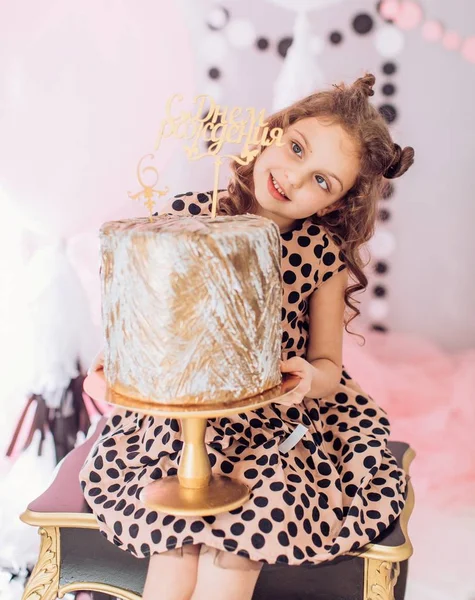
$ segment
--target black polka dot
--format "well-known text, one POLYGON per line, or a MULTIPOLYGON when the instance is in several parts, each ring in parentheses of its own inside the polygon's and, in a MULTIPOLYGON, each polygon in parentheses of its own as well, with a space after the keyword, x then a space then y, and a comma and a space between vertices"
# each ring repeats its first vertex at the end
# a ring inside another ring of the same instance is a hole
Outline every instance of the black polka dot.
POLYGON ((292 266, 297 267, 301 265, 302 259, 301 255, 296 253, 292 253, 289 257, 289 261, 292 266))
POLYGON ((230 530, 233 535, 238 536, 242 534, 244 532, 245 528, 243 524, 241 523, 235 523, 231 526, 230 530))
POLYGON ((386 122, 389 124, 393 122, 397 119, 398 114, 396 109, 393 105, 387 104, 383 104, 378 108, 379 112, 386 122))
POLYGON ((284 58, 286 57, 288 50, 292 44, 294 38, 290 37, 284 37, 278 42, 277 49, 280 56, 284 58))
POLYGON ((330 34, 329 39, 332 44, 336 45, 340 44, 343 40, 343 37, 341 33, 337 31, 335 31, 330 34))
POLYGON ((295 498, 290 492, 286 490, 283 494, 283 498, 286 504, 290 506, 292 506, 295 502, 295 498))
POLYGON ((278 535, 278 540, 281 546, 282 546, 286 547, 290 545, 290 543, 288 535, 285 531, 281 531, 278 535))
POLYGON ((113 526, 114 531, 119 537, 122 533, 123 529, 122 524, 120 521, 116 521, 113 526))
POLYGON ((252 468, 245 471, 244 472, 244 477, 247 479, 254 479, 258 476, 258 472, 256 469, 252 468))
POLYGON ((138 524, 134 523, 129 528, 129 533, 131 537, 135 539, 137 536, 139 531, 139 527, 138 524))
POLYGON ((273 508, 271 512, 271 518, 276 522, 283 522, 285 518, 285 515, 283 511, 279 508, 273 508))
POLYGON ((322 262, 327 266, 329 266, 333 265, 336 259, 336 257, 334 253, 330 252, 326 252, 323 256, 322 262))
POLYGON ((395 85, 391 83, 385 83, 382 87, 382 94, 386 96, 391 96, 395 94, 396 90, 395 85))
POLYGON ((241 514, 241 516, 242 520, 246 521, 250 521, 254 519, 255 517, 255 513, 253 510, 249 509, 245 511, 241 514))
POLYGON ((199 205, 192 203, 189 206, 189 212, 193 215, 197 215, 201 213, 201 208, 199 205))
POLYGON ((292 522, 294 521, 289 521, 287 524, 287 528, 288 532, 291 537, 297 537, 298 533, 298 529, 296 523, 292 522))
POLYGON ((221 471, 222 469, 223 473, 228 474, 232 473, 234 466, 231 462, 227 461, 223 461, 221 464, 221 471))
POLYGON ((372 17, 366 13, 362 13, 357 15, 354 19, 352 24, 355 31, 359 34, 366 34, 370 32, 373 28, 374 23, 372 17))
POLYGON ((324 462, 318 464, 318 472, 322 475, 326 476, 330 475, 332 470, 329 464, 324 462))
POLYGON ((185 206, 184 200, 178 199, 172 203, 172 209, 175 211, 180 212, 184 210, 185 206))
POLYGON ((300 296, 298 292, 294 291, 289 294, 288 300, 290 304, 295 304, 300 301, 300 296))
POLYGON ((301 247, 305 247, 304 248, 309 246, 311 242, 310 238, 306 235, 302 235, 304 236, 300 236, 297 238, 297 242, 301 247))
POLYGON ((376 465, 376 459, 372 456, 368 456, 364 459, 363 463, 366 468, 370 468, 376 465))
POLYGON ((392 75, 397 72, 397 67, 395 63, 391 62, 386 62, 385 64, 384 62, 382 69, 384 74, 388 75, 392 75))
POLYGON ((259 50, 266 50, 269 46, 269 42, 267 38, 263 37, 259 37, 256 41, 256 45, 259 50))
POLYGON ((393 183, 389 181, 386 181, 382 190, 382 198, 386 200, 392 197, 394 193, 394 188, 395 190, 393 183))
POLYGON ((216 67, 213 67, 208 70, 208 76, 212 79, 219 79, 221 75, 221 74, 220 70, 216 67))
POLYGON ((387 273, 388 269, 388 267, 387 263, 380 261, 379 261, 375 264, 374 268, 375 272, 379 274, 383 274, 387 273))
POLYGON ((270 520, 265 518, 261 518, 263 519, 260 519, 258 524, 259 528, 262 532, 267 534, 271 532, 273 528, 273 526, 270 520))
POLYGON ((251 542, 254 548, 259 549, 263 548, 265 544, 265 540, 264 536, 258 533, 254 533, 251 538, 251 542))
POLYGON ((283 273, 283 280, 285 284, 292 285, 296 280, 296 274, 292 271, 288 270, 283 273))
POLYGON ((211 531, 212 533, 215 537, 224 538, 225 536, 225 532, 221 529, 212 529, 211 531))
POLYGON ((174 536, 169 536, 166 541, 166 544, 167 550, 171 550, 176 548, 177 540, 178 539, 174 536))

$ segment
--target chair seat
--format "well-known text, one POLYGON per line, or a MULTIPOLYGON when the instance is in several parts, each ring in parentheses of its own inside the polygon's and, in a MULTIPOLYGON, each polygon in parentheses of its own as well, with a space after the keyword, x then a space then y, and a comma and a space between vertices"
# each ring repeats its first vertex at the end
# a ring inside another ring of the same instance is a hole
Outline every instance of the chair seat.
MULTIPOLYGON (((24 522, 42 528, 52 539, 50 546, 56 544, 58 557, 57 591, 64 593, 77 589, 87 589, 110 593, 128 600, 137 600, 142 592, 149 559, 139 559, 108 542, 99 532, 96 519, 85 499, 79 483, 79 473, 90 450, 102 431, 108 418, 104 416, 98 423, 93 434, 64 458, 50 487, 42 494, 30 503, 21 518, 24 522)), ((408 559, 412 553, 412 546, 407 533, 407 526, 414 502, 412 485, 409 478, 406 504, 400 516, 371 544, 328 563, 307 566, 263 565, 252 600, 278 599, 293 600, 308 598, 315 600, 339 600, 383 598, 401 600, 404 596, 408 559), (367 589, 369 580, 375 585, 391 587, 398 576, 398 582, 392 596, 371 596, 367 589)), ((388 444, 398 464, 408 473, 414 453, 408 444, 395 441, 388 444)))

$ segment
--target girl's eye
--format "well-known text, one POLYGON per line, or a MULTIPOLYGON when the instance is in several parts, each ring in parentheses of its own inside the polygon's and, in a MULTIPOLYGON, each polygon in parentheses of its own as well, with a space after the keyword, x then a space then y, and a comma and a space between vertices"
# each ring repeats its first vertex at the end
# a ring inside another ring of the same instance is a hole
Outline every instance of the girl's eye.
MULTIPOLYGON (((329 187, 325 179, 321 176, 317 175, 316 178, 317 183, 326 191, 330 191, 329 187), (320 184, 324 184, 325 187, 324 187, 320 184)), ((291 145, 292 151, 300 157, 303 151, 299 144, 295 142, 292 142, 291 145)))
POLYGON ((292 151, 296 154, 300 156, 299 152, 302 153, 302 150, 300 146, 296 142, 292 142, 292 151))
POLYGON ((326 187, 321 188, 325 190, 325 191, 329 191, 329 189, 328 185, 326 181, 322 176, 318 175, 317 174, 316 179, 317 183, 324 183, 326 187))

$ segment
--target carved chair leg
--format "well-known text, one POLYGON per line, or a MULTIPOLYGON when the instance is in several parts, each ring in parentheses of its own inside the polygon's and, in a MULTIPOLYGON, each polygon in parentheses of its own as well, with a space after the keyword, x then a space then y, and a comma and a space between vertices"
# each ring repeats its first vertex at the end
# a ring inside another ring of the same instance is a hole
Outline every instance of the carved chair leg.
POLYGON ((41 543, 39 557, 31 575, 27 582, 22 596, 22 600, 56 600, 59 584, 60 567, 59 544, 59 528, 55 527, 40 527, 38 531, 41 537, 41 543))
POLYGON ((392 562, 383 560, 365 558, 364 593, 363 600, 395 600, 394 591, 400 571, 400 566, 398 562, 392 562))

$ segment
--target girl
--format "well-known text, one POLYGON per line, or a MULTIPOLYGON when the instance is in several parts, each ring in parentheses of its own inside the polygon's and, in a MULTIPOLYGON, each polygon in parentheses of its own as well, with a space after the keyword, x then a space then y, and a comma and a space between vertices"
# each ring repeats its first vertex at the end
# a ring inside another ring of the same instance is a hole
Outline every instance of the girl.
MULTIPOLYGON (((216 516, 180 518, 150 510, 139 502, 140 490, 151 481, 177 473, 182 444, 178 420, 141 415, 116 407, 79 474, 85 497, 96 515, 102 533, 110 542, 140 558, 151 557, 144 592, 145 600, 250 599, 263 563, 308 564, 324 562, 370 543, 398 516, 404 505, 406 478, 386 446, 390 431, 385 412, 364 392, 342 367, 342 330, 359 312, 351 296, 368 285, 358 250, 373 233, 377 203, 385 180, 401 176, 413 162, 414 150, 393 143, 384 120, 367 99, 373 95, 374 76, 367 74, 350 86, 340 86, 311 95, 269 118, 269 127, 283 127, 285 145, 265 147, 249 166, 232 165, 233 176, 227 190, 220 194, 219 204, 222 214, 254 213, 271 219, 280 227, 282 243, 283 303, 282 372, 300 376, 301 382, 285 405, 275 403, 234 417, 210 419, 205 438, 214 474, 227 474, 246 483, 252 489, 251 499, 241 508, 216 516), (300 423, 306 430, 301 439, 285 442, 300 423), (345 307, 354 314, 345 320, 345 307)), ((211 193, 187 194, 174 197, 168 211, 183 215, 210 214, 211 193)))

